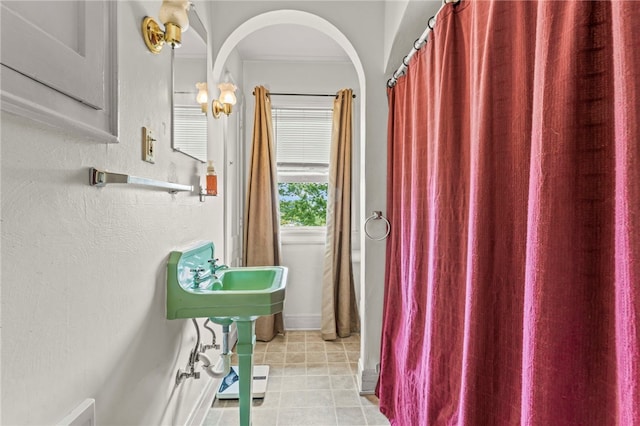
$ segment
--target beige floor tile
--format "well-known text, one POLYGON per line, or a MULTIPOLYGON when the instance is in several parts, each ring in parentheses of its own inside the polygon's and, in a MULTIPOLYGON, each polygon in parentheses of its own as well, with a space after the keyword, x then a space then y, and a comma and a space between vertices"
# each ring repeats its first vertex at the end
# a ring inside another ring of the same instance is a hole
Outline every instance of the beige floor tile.
POLYGON ((272 409, 278 409, 280 402, 281 392, 275 391, 268 391, 263 398, 259 398, 253 399, 253 405, 252 403, 253 410, 261 412, 265 410, 272 409))
POLYGON ((288 352, 305 352, 306 350, 306 345, 304 341, 300 341, 302 342, 288 342, 286 346, 287 353, 288 352))
POLYGON ((294 390, 296 391, 282 391, 280 399, 280 408, 297 408, 308 407, 307 402, 307 391, 294 390))
POLYGON ((353 390, 334 390, 332 391, 334 402, 335 407, 361 407, 360 398, 358 394, 353 390))
POLYGON ((239 426, 239 410, 237 409, 229 410, 231 409, 225 409, 222 413, 218 423, 219 426, 239 426))
POLYGON ((343 343, 343 345, 346 351, 360 351, 360 344, 358 343, 351 343, 345 342, 347 343, 343 343))
POLYGON ((337 424, 341 426, 360 426, 367 425, 362 409, 359 407, 336 407, 337 424))
POLYGON ((305 363, 306 361, 306 353, 304 352, 291 352, 287 351, 286 354, 285 360, 285 364, 294 363, 305 363))
POLYGON ((327 361, 327 353, 323 350, 319 352, 313 352, 307 351, 306 354, 306 359, 308 363, 315 363, 319 362, 326 363, 327 361))
POLYGON ((272 408, 268 409, 265 409, 258 412, 252 412, 252 426, 274 426, 278 424, 278 420, 279 410, 276 408, 272 408))
POLYGON ((336 419, 335 409, 331 407, 314 407, 310 408, 288 408, 280 409, 278 420, 278 426, 334 426, 337 424, 336 419))
POLYGON ((351 369, 348 363, 344 362, 340 363, 329 363, 329 374, 332 375, 351 375, 352 373, 351 369))
POLYGON ((298 363, 300 364, 286 364, 285 363, 283 376, 287 376, 306 375, 306 364, 302 363, 298 363))
POLYGON ((307 402, 308 406, 315 407, 331 407, 334 405, 334 401, 331 390, 315 390, 313 391, 305 391, 307 394, 307 402))
POLYGON ((342 352, 344 351, 344 347, 341 341, 327 341, 325 342, 324 343, 326 352, 335 352, 337 351, 342 352))
POLYGON ((299 376, 286 376, 282 377, 282 384, 281 391, 290 391, 307 390, 307 377, 301 375, 299 376))
POLYGON ((270 374, 268 379, 267 386, 267 393, 272 392, 278 392, 282 390, 283 376, 274 376, 270 374))
POLYGON ((286 343, 278 342, 270 342, 267 346, 266 348, 266 352, 285 352, 286 350, 286 343))
POLYGON ((347 362, 347 356, 345 352, 327 352, 327 358, 328 362, 347 362))
POLYGON ((324 342, 311 342, 307 341, 306 344, 306 351, 309 352, 325 352, 325 346, 324 342))
POLYGON ((270 365, 270 364, 275 363, 284 363, 286 359, 286 353, 284 352, 265 352, 263 355, 263 363, 270 365))
POLYGON ((331 386, 332 390, 350 390, 356 393, 356 384, 353 376, 349 375, 345 375, 343 376, 330 376, 331 386))
POLYGON ((360 352, 358 351, 348 351, 347 353, 346 351, 348 361, 351 362, 358 362, 358 361, 360 357, 360 352))
MULTIPOLYGON (((264 364, 264 360, 266 353, 264 352, 260 352, 258 353, 254 353, 253 355, 253 359, 254 365, 260 365, 264 364)), ((237 365, 237 364, 238 363, 234 364, 237 365)))
POLYGON ((363 407, 364 416, 367 421, 367 425, 372 426, 388 426, 391 424, 386 417, 380 412, 378 407, 363 407))
POLYGON ((272 363, 270 362, 268 363, 270 367, 269 374, 270 377, 274 377, 283 376, 285 367, 284 363, 272 363))
POLYGON ((328 364, 326 363, 307 363, 307 367, 306 374, 309 376, 325 376, 329 374, 328 364))
POLYGON ((318 376, 308 375, 306 378, 306 390, 313 390, 322 389, 327 390, 331 389, 331 384, 329 375, 322 376, 318 376))

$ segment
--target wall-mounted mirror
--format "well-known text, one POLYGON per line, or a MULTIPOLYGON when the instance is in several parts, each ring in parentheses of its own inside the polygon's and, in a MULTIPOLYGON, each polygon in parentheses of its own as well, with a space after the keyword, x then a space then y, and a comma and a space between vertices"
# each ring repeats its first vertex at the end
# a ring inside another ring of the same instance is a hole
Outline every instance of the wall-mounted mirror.
POLYGON ((172 148, 177 151, 203 162, 207 161, 207 113, 208 99, 198 99, 199 88, 206 90, 207 74, 207 30, 198 15, 196 8, 192 6, 189 11, 189 29, 182 34, 182 47, 173 50, 173 109, 172 148))

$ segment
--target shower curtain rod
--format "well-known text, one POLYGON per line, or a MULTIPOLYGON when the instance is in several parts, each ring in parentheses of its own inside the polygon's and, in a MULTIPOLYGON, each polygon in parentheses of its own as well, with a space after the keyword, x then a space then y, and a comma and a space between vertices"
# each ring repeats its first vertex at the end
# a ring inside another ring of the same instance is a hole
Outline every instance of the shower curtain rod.
MULTIPOLYGON (((337 97, 337 94, 316 94, 294 93, 266 93, 270 96, 301 96, 322 97, 337 97)), ((355 93, 351 96, 356 99, 356 97, 355 93)), ((255 92, 251 93, 255 95, 255 92)))
POLYGON ((417 51, 421 49, 425 44, 429 33, 432 32, 436 23, 436 19, 438 15, 447 4, 452 3, 455 8, 463 0, 443 0, 443 4, 434 16, 430 17, 427 22, 427 27, 419 38, 414 41, 412 48, 407 55, 403 58, 402 63, 387 82, 387 87, 392 88, 396 85, 398 79, 406 73, 410 61, 417 51))

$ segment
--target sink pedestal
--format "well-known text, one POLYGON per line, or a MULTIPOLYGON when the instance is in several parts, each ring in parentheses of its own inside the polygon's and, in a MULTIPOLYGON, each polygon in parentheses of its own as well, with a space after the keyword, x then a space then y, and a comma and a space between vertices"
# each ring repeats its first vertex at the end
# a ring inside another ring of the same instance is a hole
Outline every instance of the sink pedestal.
POLYGON ((252 394, 253 372, 253 354, 255 343, 255 321, 258 317, 253 317, 250 319, 235 319, 238 335, 238 341, 236 346, 239 363, 239 404, 240 426, 251 426, 251 415, 253 392, 252 394))

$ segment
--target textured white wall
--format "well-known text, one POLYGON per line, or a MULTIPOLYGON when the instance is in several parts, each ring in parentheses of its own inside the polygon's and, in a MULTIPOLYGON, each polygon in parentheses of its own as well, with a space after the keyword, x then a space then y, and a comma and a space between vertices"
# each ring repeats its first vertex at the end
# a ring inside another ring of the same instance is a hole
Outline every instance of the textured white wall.
POLYGON ((413 44, 422 34, 427 27, 427 24, 430 17, 435 15, 442 5, 442 0, 390 0, 385 3, 385 37, 384 68, 389 79, 394 71, 401 65, 403 59, 411 49, 413 44))
MULTIPOLYGON (((402 22, 403 17, 409 3, 409 0, 395 0, 385 2, 384 38, 384 69, 388 70, 388 63, 395 39, 395 37, 402 22)), ((396 64, 390 64, 393 66, 396 64)))
POLYGON ((211 239, 222 251, 223 201, 210 199, 203 204, 193 194, 175 194, 128 186, 90 187, 87 174, 90 166, 157 179, 196 184, 204 168, 197 162, 170 149, 170 53, 167 49, 158 56, 148 52, 140 36, 140 22, 145 15, 157 16, 159 2, 119 2, 118 20, 120 103, 120 144, 109 145, 86 140, 67 130, 49 128, 9 114, 2 114, 2 402, 2 425, 55 424, 87 396, 96 399, 98 425, 170 425, 184 423, 209 378, 173 386, 177 368, 184 368, 196 335, 189 320, 165 320, 165 270, 169 252, 199 239, 211 239), (156 164, 141 162, 141 126, 149 126, 157 134, 156 164))

